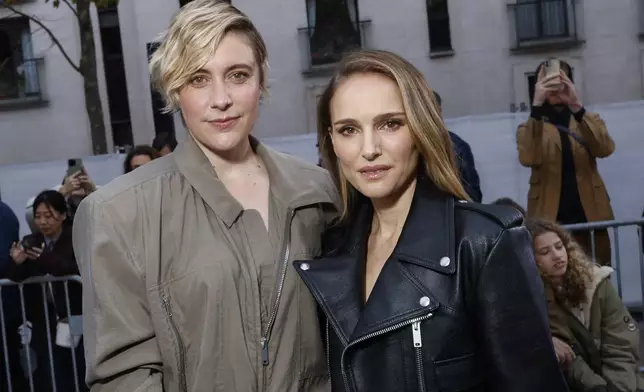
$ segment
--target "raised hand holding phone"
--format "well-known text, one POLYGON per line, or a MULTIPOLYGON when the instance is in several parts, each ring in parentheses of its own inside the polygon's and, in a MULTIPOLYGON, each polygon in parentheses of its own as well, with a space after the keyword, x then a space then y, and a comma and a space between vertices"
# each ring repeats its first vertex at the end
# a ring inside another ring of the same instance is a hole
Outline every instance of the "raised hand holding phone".
POLYGON ((572 112, 576 112, 580 110, 583 106, 580 101, 578 95, 577 91, 573 83, 563 71, 561 71, 561 75, 562 87, 561 91, 559 95, 563 103, 569 107, 572 112))
POLYGON ((560 75, 548 74, 546 70, 546 66, 544 64, 540 69, 535 86, 535 91, 533 101, 533 106, 542 106, 546 99, 549 94, 555 93, 559 91, 561 87, 561 79, 560 75))
POLYGON ((81 178, 83 171, 78 171, 66 177, 64 181, 63 186, 61 189, 60 193, 66 196, 70 195, 74 190, 80 189, 82 185, 81 178))

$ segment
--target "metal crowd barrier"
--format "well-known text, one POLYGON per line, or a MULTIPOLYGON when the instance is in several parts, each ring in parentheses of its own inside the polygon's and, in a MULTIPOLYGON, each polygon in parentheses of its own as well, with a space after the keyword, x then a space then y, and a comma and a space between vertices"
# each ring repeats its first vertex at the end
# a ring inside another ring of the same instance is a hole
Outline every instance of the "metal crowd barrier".
POLYGON ((631 272, 635 267, 639 267, 639 276, 640 280, 639 291, 641 295, 639 303, 635 306, 627 306, 630 308, 638 308, 641 310, 644 305, 644 252, 643 248, 644 244, 644 218, 630 220, 624 220, 602 221, 578 224, 564 225, 569 232, 590 231, 591 247, 591 257, 594 262, 596 259, 596 243, 595 239, 596 231, 601 230, 608 230, 611 241, 611 249, 613 253, 611 260, 611 265, 616 271, 617 288, 619 296, 623 298, 623 294, 622 272, 631 272), (620 241, 620 229, 625 230, 631 229, 631 240, 633 236, 632 230, 636 232, 637 244, 630 242, 625 244, 620 241), (627 271, 623 268, 628 266, 627 271), (625 258, 621 257, 626 253, 625 258), (623 264, 626 260, 627 264, 623 264))
MULTIPOLYGON (((33 322, 27 318, 25 298, 25 286, 40 285, 44 312, 45 326, 50 380, 49 390, 57 392, 54 352, 54 344, 60 345, 59 336, 56 336, 56 342, 52 342, 52 332, 57 333, 57 328, 52 328, 52 321, 49 313, 50 305, 49 301, 53 299, 52 283, 62 283, 64 288, 67 319, 69 328, 69 350, 72 360, 75 392, 84 391, 79 384, 78 361, 84 361, 84 358, 76 359, 74 339, 78 343, 82 337, 82 327, 72 327, 72 320, 79 321, 77 316, 72 316, 71 311, 68 283, 73 282, 81 284, 81 276, 70 276, 56 277, 47 275, 39 277, 30 278, 21 282, 15 282, 4 279, 0 280, 0 334, 2 342, 4 361, 4 369, 0 369, 0 374, 4 373, 5 377, 0 377, 6 379, 8 392, 23 392, 23 390, 18 391, 12 388, 12 372, 19 372, 21 376, 26 373, 27 382, 30 392, 35 392, 34 367, 33 354, 43 355, 43 353, 34 352, 32 347, 22 339, 19 347, 22 347, 20 364, 10 363, 10 355, 8 345, 8 339, 18 339, 22 336, 16 331, 7 331, 7 321, 6 317, 3 291, 10 287, 17 287, 20 301, 20 309, 22 325, 27 325, 28 321, 32 323, 29 333, 32 341, 34 331, 33 322)), ((0 381, 0 391, 4 387, 0 381)), ((53 320, 57 327, 59 321, 53 320)))

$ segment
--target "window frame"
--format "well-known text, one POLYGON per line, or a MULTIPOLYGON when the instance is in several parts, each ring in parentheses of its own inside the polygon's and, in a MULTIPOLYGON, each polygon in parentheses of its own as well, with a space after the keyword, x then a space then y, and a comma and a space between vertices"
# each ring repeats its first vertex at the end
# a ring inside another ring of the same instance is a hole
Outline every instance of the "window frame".
POLYGON ((430 53, 449 53, 454 51, 453 46, 451 30, 451 19, 449 9, 449 0, 426 0, 427 25, 428 31, 430 53), (446 22, 447 28, 447 37, 448 45, 444 46, 434 46, 431 42, 436 42, 436 38, 432 39, 432 23, 439 23, 446 22), (438 2, 444 3, 445 10, 443 14, 439 15, 433 8, 438 7, 438 2))

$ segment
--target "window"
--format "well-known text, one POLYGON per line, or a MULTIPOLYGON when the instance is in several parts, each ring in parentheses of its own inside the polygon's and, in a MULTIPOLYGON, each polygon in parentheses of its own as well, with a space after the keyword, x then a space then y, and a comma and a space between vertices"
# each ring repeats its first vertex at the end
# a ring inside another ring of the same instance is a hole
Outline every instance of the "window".
POLYGON ((337 63, 345 52, 363 46, 363 33, 364 24, 359 21, 357 0, 306 0, 306 4, 308 27, 299 29, 307 44, 309 58, 307 62, 310 67, 337 63))
POLYGON ((29 97, 40 96, 40 86, 38 76, 37 60, 34 58, 32 44, 29 22, 28 18, 9 18, 0 20, 0 100, 28 98, 29 97))
POLYGON ((113 141, 114 146, 118 146, 133 145, 133 140, 130 109, 128 96, 120 30, 120 24, 118 11, 116 7, 99 9, 99 22, 106 82, 113 141))
MULTIPOLYGON (((161 94, 154 89, 151 84, 151 87, 152 106, 154 119, 155 134, 163 133, 167 133, 171 135, 175 135, 174 120, 172 114, 164 112, 165 103, 161 94)), ((148 42, 147 47, 148 58, 150 58, 158 48, 159 42, 149 43, 148 42)))
MULTIPOLYGON (((179 0, 180 6, 180 8, 194 0, 179 0)), ((226 2, 230 4, 231 2, 231 0, 219 0, 225 2, 226 2)))
POLYGON ((517 34, 520 41, 538 39, 562 37, 568 36, 568 6, 566 0, 518 0, 517 5, 517 34))
POLYGON ((444 52, 452 50, 450 24, 447 0, 427 0, 428 23, 430 44, 430 52, 444 52))

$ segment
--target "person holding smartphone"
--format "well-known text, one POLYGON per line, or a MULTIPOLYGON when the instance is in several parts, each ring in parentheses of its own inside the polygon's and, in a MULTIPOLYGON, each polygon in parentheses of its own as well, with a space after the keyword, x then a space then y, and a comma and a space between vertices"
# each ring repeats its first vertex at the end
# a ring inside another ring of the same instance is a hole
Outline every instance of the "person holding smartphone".
MULTIPOLYGON (((70 221, 72 221, 79 204, 86 196, 90 194, 98 188, 95 184, 85 168, 80 158, 68 159, 68 169, 61 185, 54 186, 50 188, 62 194, 68 202, 70 221)), ((36 197, 32 197, 27 202, 25 214, 26 220, 32 232, 37 233, 38 229, 34 220, 33 211, 33 204, 36 197)))
MULTIPOLYGON (((7 275, 10 280, 20 282, 35 276, 52 275, 56 276, 79 275, 72 242, 72 226, 69 217, 68 204, 63 195, 55 190, 45 190, 36 197, 33 205, 35 221, 38 232, 25 237, 19 242, 15 242, 9 252, 14 264, 9 269, 7 275)), ((52 390, 45 380, 49 378, 49 371, 47 334, 51 334, 52 342, 56 342, 56 333, 58 329, 71 328, 78 324, 82 310, 82 288, 78 283, 70 282, 66 291, 63 283, 51 283, 50 302, 44 305, 39 285, 36 295, 25 298, 25 308, 29 323, 22 327, 32 329, 31 345, 38 354, 33 376, 37 383, 46 383, 39 390, 52 390), (49 326, 46 321, 45 312, 49 312, 49 326), (69 299, 69 314, 66 306, 69 299)), ((66 391, 75 390, 72 355, 76 356, 77 371, 76 378, 81 391, 85 391, 83 344, 79 339, 81 331, 75 330, 70 333, 77 336, 70 346, 52 345, 57 390, 66 391)))
MULTIPOLYGON (((572 79, 572 69, 566 62, 555 59, 551 59, 540 64, 538 68, 530 118, 517 129, 517 141, 519 161, 524 166, 531 168, 530 186, 528 196, 528 217, 560 222, 562 225, 615 219, 605 185, 597 169, 597 159, 606 157, 614 153, 615 145, 600 114, 587 112, 582 103, 572 79)), ((597 263, 611 264, 611 246, 607 230, 597 230, 594 234, 594 250, 592 235, 589 231, 574 232, 575 238, 589 254, 594 256, 597 263)))

